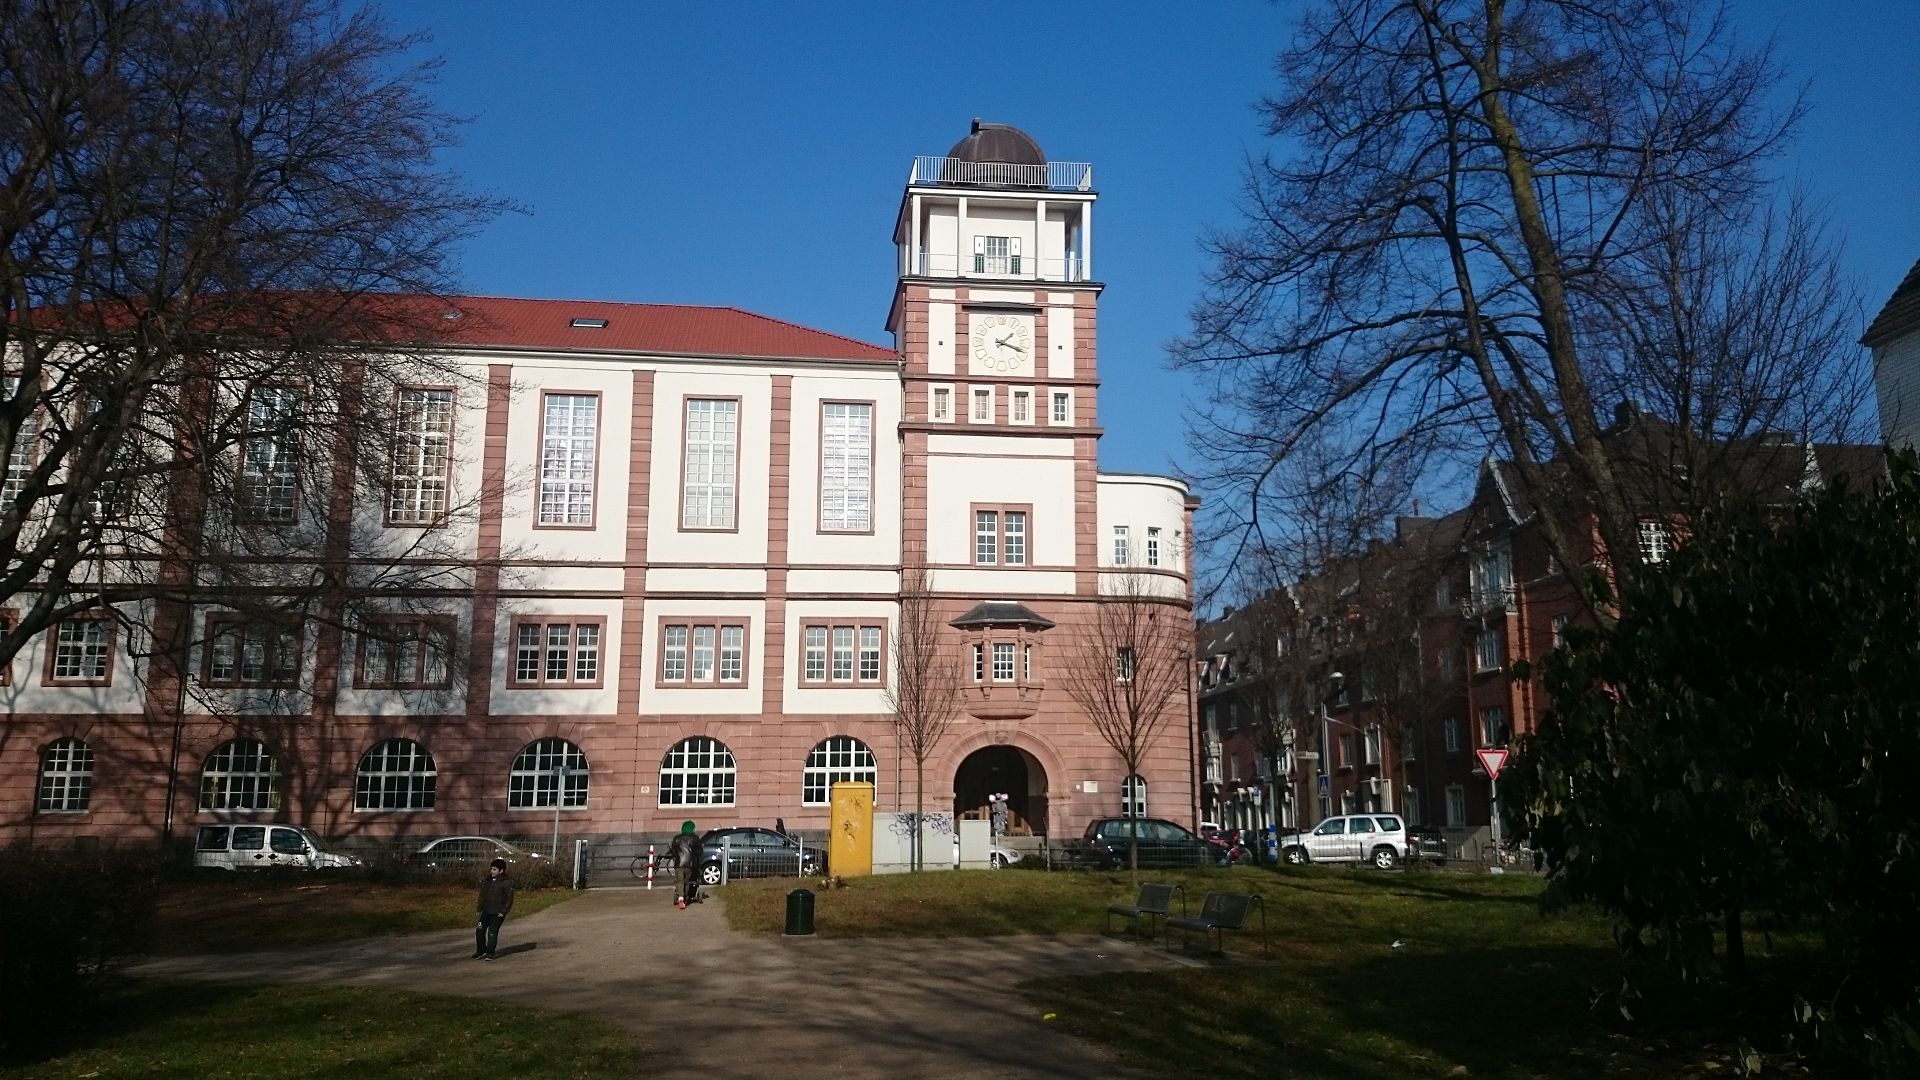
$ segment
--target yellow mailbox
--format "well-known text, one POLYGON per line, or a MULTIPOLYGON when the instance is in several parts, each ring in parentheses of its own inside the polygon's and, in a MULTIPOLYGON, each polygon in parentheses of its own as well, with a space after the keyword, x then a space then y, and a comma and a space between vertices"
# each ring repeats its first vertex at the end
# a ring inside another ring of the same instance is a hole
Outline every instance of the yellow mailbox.
POLYGON ((829 871, 844 876, 863 876, 872 874, 874 785, 870 783, 845 781, 831 784, 831 833, 829 847, 829 871))

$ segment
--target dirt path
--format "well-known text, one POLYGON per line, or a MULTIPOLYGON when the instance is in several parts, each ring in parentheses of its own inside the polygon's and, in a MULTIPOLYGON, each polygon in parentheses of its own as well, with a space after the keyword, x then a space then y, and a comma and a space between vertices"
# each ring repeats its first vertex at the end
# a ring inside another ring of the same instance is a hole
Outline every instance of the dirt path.
POLYGON ((491 963, 471 960, 471 931, 447 931, 263 953, 156 958, 134 972, 155 977, 380 985, 416 991, 484 997, 598 1015, 641 1033, 653 1050, 636 1074, 671 1077, 1025 1078, 1130 1076, 1100 1050, 1046 1025, 1011 987, 1029 977, 1177 966, 1180 962, 1155 949, 1092 937, 913 940, 782 939, 729 932, 717 900, 678 912, 666 891, 598 890, 504 927, 501 957, 491 963))

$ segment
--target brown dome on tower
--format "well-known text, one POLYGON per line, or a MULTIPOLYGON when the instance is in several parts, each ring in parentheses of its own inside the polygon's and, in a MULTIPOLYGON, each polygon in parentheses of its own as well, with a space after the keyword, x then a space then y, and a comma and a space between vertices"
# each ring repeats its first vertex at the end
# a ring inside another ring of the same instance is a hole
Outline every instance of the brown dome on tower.
POLYGON ((965 162, 1028 165, 1045 165, 1047 160, 1044 153, 1033 138, 1019 128, 1010 125, 984 123, 978 118, 974 118, 970 134, 955 144, 948 156, 965 162))

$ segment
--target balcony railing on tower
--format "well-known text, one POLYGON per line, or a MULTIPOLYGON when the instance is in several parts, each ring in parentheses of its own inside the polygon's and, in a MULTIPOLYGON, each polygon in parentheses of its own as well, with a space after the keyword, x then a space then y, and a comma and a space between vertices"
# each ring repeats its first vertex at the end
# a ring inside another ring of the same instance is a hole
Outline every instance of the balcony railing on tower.
POLYGON ((1084 162, 1052 162, 1036 165, 968 161, 960 158, 936 156, 916 156, 909 179, 909 185, 1008 187, 1087 192, 1092 190, 1092 165, 1084 162))

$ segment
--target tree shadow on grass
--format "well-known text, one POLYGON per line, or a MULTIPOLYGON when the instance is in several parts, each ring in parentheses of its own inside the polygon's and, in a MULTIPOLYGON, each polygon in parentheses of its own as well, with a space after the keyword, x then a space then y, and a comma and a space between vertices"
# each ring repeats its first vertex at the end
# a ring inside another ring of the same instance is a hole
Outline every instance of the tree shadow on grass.
POLYGON ((1057 1013, 1068 1028, 1112 1047, 1128 1060, 1165 1075, 1240 1078, 1290 1077, 1369 1080, 1466 1075, 1478 1078, 1664 1078, 1682 1074, 1732 1047, 1741 1003, 1698 993, 1657 970, 1635 976, 1640 997, 1629 1000, 1630 1019, 1619 1011, 1622 961, 1609 947, 1555 945, 1483 950, 1373 950, 1329 963, 1287 956, 1270 965, 1049 980, 1026 987, 1029 997, 1057 1013))

